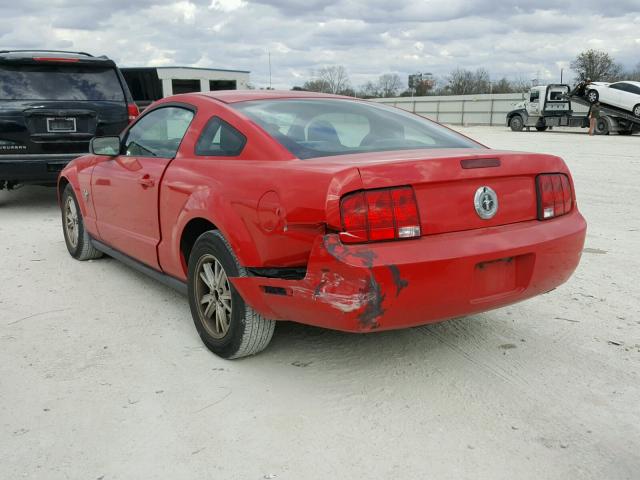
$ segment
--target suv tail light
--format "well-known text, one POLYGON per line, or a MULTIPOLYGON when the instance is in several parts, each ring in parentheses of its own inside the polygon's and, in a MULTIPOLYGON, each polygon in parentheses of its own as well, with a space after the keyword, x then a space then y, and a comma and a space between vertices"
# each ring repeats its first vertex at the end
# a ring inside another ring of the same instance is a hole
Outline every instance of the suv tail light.
POLYGON ((342 198, 340 206, 343 230, 340 234, 341 240, 345 243, 360 243, 372 241, 393 240, 420 237, 421 229, 415 196, 412 187, 403 187, 362 191, 346 195, 342 198))
POLYGON ((540 174, 536 178, 538 197, 538 220, 544 220, 563 215, 571 211, 573 204, 573 198, 571 186, 567 175, 561 174, 540 174))
POLYGON ((134 103, 131 103, 127 105, 128 117, 129 122, 133 121, 140 113, 138 106, 134 103))

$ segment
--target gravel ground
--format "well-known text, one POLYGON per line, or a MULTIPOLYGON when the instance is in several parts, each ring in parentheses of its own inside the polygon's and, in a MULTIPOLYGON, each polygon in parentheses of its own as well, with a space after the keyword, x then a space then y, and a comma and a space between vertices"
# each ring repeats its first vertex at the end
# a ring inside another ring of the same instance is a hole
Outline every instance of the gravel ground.
POLYGON ((564 156, 574 174, 580 208, 590 224, 582 263, 571 281, 549 294, 496 311, 414 329, 366 335, 345 334, 286 323, 279 324, 272 345, 259 356, 229 363, 214 356, 202 346, 191 320, 186 298, 111 259, 83 263, 72 260, 66 252, 53 189, 31 187, 0 195, 0 479, 252 479, 463 478, 486 479, 637 479, 640 473, 640 179, 640 137, 588 137, 583 132, 513 133, 501 127, 473 127, 460 130, 492 147, 547 152, 564 156))

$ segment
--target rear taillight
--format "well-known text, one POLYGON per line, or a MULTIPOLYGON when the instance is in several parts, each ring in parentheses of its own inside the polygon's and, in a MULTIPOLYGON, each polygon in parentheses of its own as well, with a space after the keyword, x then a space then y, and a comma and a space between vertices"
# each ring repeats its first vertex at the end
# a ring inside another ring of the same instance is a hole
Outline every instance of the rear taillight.
POLYGON ((536 178, 538 197, 538 220, 544 220, 560 216, 570 212, 573 205, 573 196, 568 176, 563 174, 541 174, 536 178))
POLYGON ((134 103, 131 103, 127 105, 128 117, 129 122, 133 121, 140 113, 138 106, 134 103))
POLYGON ((399 188, 369 190, 349 194, 341 199, 341 213, 343 230, 339 235, 344 243, 359 243, 420 237, 421 230, 416 200, 412 187, 397 187, 399 188))

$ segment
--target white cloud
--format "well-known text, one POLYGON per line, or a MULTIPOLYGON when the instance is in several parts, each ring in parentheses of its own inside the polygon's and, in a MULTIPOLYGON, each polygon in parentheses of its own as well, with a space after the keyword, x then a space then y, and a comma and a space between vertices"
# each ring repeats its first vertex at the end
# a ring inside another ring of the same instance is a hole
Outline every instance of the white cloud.
POLYGON ((537 75, 556 80, 562 67, 566 78, 572 77, 567 67, 580 51, 593 47, 607 50, 630 69, 638 62, 640 4, 639 0, 621 0, 608 4, 595 0, 536 1, 458 0, 439 1, 379 0, 135 0, 87 0, 81 3, 73 0, 23 0, 19 3, 3 6, 0 18, 0 44, 4 48, 42 48, 73 49, 108 55, 122 66, 178 65, 251 70, 253 84, 264 87, 268 80, 268 52, 271 56, 273 85, 279 88, 301 85, 312 71, 329 64, 345 65, 354 84, 361 84, 389 71, 403 75, 423 70, 444 78, 454 68, 486 68, 494 78, 532 78, 537 75))
POLYGON ((230 12, 236 10, 245 6, 246 2, 242 0, 212 0, 211 4, 209 5, 209 9, 217 10, 223 12, 230 12))

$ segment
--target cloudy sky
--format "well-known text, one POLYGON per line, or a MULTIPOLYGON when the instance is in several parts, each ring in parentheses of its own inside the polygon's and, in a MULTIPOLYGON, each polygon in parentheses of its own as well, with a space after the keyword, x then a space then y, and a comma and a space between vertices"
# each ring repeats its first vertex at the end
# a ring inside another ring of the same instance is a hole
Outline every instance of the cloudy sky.
POLYGON ((180 0, 0 0, 0 49, 15 48, 75 49, 110 56, 122 66, 161 66, 178 65, 251 70, 251 82, 258 87, 268 85, 268 52, 271 52, 273 87, 284 88, 300 85, 323 65, 345 65, 355 87, 388 72, 400 74, 404 80, 409 73, 428 72, 442 77, 456 67, 471 69, 486 68, 494 78, 558 80, 561 67, 567 71, 570 62, 580 51, 590 48, 606 50, 629 69, 640 63, 640 0, 537 0, 533 1, 463 0, 344 0, 180 0))

